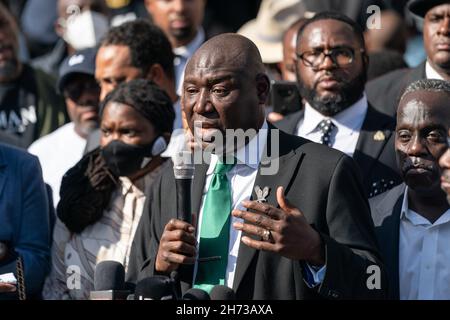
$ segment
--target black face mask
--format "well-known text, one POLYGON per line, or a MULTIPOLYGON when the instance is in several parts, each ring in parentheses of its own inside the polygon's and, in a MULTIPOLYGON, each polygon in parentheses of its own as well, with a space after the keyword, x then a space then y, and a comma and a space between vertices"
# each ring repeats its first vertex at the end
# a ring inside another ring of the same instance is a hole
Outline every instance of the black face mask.
POLYGON ((153 141, 151 144, 142 146, 127 144, 119 140, 114 140, 101 149, 101 154, 111 172, 117 176, 129 176, 141 169, 144 158, 152 156, 152 151, 153 141))

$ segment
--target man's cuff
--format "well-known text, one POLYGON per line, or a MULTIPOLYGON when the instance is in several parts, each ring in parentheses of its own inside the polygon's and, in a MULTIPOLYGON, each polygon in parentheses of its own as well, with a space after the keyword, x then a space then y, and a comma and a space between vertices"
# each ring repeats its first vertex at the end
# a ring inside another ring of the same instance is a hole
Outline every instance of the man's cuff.
POLYGON ((326 265, 319 267, 312 266, 305 262, 302 262, 301 265, 303 270, 304 280, 309 288, 313 288, 319 285, 323 282, 325 276, 326 270, 326 265))

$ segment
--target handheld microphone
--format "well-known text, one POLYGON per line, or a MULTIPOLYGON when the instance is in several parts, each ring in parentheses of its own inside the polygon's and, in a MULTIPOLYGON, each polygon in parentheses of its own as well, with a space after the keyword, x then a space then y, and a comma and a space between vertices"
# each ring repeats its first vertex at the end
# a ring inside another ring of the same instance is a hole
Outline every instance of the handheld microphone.
POLYGON ((125 289, 125 271, 123 265, 118 262, 114 261, 102 261, 96 265, 94 276, 94 291, 90 291, 90 300, 125 300, 130 292, 125 289))
POLYGON ((158 275, 146 278, 139 281, 136 285, 134 296, 134 300, 176 300, 177 296, 174 291, 173 282, 169 277, 158 275))
POLYGON ((194 174, 194 166, 192 160, 191 153, 188 151, 182 151, 175 154, 174 161, 174 174, 176 181, 177 208, 178 212, 178 219, 192 224, 191 211, 191 187, 192 181, 194 174))
POLYGON ((211 300, 236 300, 236 297, 234 291, 230 288, 226 286, 222 285, 217 285, 212 288, 212 289, 210 293, 211 300))
POLYGON ((211 300, 210 295, 206 292, 203 290, 196 288, 192 288, 188 290, 187 290, 183 296, 183 299, 181 300, 203 300, 201 301, 211 300))

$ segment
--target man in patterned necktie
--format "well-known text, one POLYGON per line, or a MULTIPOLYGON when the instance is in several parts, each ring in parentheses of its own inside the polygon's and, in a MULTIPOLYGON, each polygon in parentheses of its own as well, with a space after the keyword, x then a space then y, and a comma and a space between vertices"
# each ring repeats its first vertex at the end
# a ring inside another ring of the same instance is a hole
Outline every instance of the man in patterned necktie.
POLYGON ((364 187, 369 198, 402 182, 401 181, 396 165, 392 134, 395 128, 395 121, 376 110, 368 103, 364 90, 367 74, 368 59, 362 31, 356 23, 343 15, 325 12, 317 15, 305 23, 299 30, 296 51, 297 58, 295 63, 297 79, 301 95, 306 102, 304 109, 288 116, 276 124, 282 130, 325 145, 341 151, 354 158, 362 171, 364 187))

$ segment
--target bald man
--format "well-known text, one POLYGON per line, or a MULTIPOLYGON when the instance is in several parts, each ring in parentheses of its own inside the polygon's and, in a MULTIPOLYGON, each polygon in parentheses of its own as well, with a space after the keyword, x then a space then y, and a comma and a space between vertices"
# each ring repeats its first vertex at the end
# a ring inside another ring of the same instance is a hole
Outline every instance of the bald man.
POLYGON ((390 288, 390 298, 405 300, 450 300, 450 288, 448 284, 450 277, 450 252, 448 245, 450 238, 450 207, 440 183, 442 171, 439 166, 438 161, 448 148, 447 134, 450 128, 450 85, 446 81, 431 79, 423 79, 410 84, 401 98, 398 106, 395 145, 399 167, 404 183, 370 200, 373 218, 380 247, 388 272, 390 288))
POLYGON ((279 131, 264 120, 265 101, 269 92, 269 83, 257 47, 246 38, 233 34, 223 34, 208 41, 199 49, 187 65, 183 88, 182 103, 190 129, 197 135, 203 152, 211 151, 209 162, 195 163, 195 174, 192 189, 192 224, 178 219, 175 182, 173 170, 166 171, 155 184, 151 196, 150 212, 144 215, 135 236, 131 257, 140 268, 139 279, 159 274, 166 275, 178 270, 182 293, 192 287, 209 292, 219 284, 232 288, 238 299, 336 299, 383 298, 386 286, 383 270, 378 258, 373 227, 358 172, 352 159, 340 152, 279 131), (249 137, 234 144, 236 135, 238 128, 249 137), (370 279, 372 269, 376 269, 375 282, 370 279))

